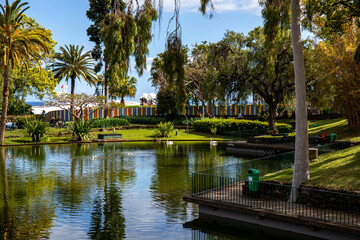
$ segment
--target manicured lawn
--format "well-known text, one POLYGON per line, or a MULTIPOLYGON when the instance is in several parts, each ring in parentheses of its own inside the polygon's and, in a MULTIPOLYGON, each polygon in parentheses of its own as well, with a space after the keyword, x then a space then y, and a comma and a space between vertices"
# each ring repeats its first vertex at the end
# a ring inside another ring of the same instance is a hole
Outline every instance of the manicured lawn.
MULTIPOLYGON (((160 137, 156 137, 156 128, 148 128, 144 129, 128 129, 116 130, 116 133, 122 134, 124 140, 153 140, 160 137)), ((177 140, 202 140, 207 141, 211 139, 216 140, 231 140, 231 138, 226 138, 219 136, 214 137, 210 134, 200 133, 190 130, 188 134, 186 129, 179 129, 177 137, 175 131, 170 134, 169 138, 164 138, 162 139, 177 140)), ((69 130, 64 128, 50 128, 47 134, 47 137, 40 142, 45 143, 54 143, 58 142, 61 143, 68 142, 72 140, 71 134, 69 130)), ((19 130, 6 131, 5 136, 5 144, 9 145, 18 144, 28 144, 33 143, 30 138, 26 136, 25 130, 21 129, 17 129, 19 130)), ((113 133, 113 131, 102 132, 94 130, 92 133, 94 139, 96 139, 99 133, 113 133)))
MULTIPOLYGON (((360 191, 360 179, 359 175, 360 171, 360 146, 356 146, 354 147, 334 152, 324 154, 310 164, 310 172, 311 180, 305 185, 313 185, 322 187, 356 191, 360 191)), ((290 183, 292 180, 293 168, 267 175, 260 180, 271 180, 290 183)))

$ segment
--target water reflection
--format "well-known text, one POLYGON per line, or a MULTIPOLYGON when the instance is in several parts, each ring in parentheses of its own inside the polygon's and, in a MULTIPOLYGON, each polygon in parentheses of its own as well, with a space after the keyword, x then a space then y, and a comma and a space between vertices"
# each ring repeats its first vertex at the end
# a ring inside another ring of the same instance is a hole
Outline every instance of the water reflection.
MULTIPOLYGON (((235 163, 244 162, 243 158, 222 155, 220 148, 210 147, 208 143, 175 143, 170 146, 160 143, 136 143, 77 144, 67 145, 32 146, 1 148, 0 153, 1 162, 0 167, 1 180, 0 189, 1 198, 0 205, 0 239, 90 239, 122 239, 126 238, 137 239, 189 239, 193 233, 190 229, 183 228, 182 224, 197 217, 198 213, 197 206, 184 202, 181 197, 190 193, 191 185, 191 174, 197 171, 235 163)), ((263 162, 262 168, 270 167, 272 163, 263 162)), ((205 239, 210 239, 217 236, 209 234, 205 239)), ((254 165, 247 163, 246 168, 254 165)))

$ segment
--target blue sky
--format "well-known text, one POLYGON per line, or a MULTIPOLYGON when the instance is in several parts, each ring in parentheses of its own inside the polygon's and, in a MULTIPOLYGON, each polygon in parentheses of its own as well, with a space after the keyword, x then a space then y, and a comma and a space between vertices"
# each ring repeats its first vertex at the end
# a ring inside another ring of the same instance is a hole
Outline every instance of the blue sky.
MULTIPOLYGON (((214 18, 210 19, 201 15, 197 10, 199 6, 199 0, 182 0, 180 21, 182 26, 182 31, 183 43, 187 45, 191 48, 196 43, 201 43, 202 41, 215 42, 221 40, 227 30, 232 30, 238 32, 246 33, 254 28, 263 24, 258 4, 258 0, 213 0, 215 7, 215 14, 214 18)), ((33 18, 42 26, 52 31, 54 40, 58 43, 56 50, 61 46, 68 44, 83 45, 86 50, 91 50, 94 44, 89 41, 86 30, 92 23, 86 18, 86 12, 89 8, 88 0, 27 0, 31 9, 26 11, 26 15, 33 18)), ((142 77, 138 77, 134 68, 130 71, 129 75, 138 78, 137 92, 136 97, 128 100, 139 101, 140 96, 144 93, 156 92, 149 81, 151 61, 157 54, 164 51, 167 26, 169 18, 172 16, 173 6, 173 0, 164 0, 164 8, 160 27, 159 23, 154 23, 153 35, 153 39, 149 46, 148 67, 142 77)), ((94 94, 95 88, 89 86, 83 81, 76 81, 76 93, 85 92, 90 94, 94 94)), ((26 101, 36 101, 36 99, 30 96, 26 101)), ((65 83, 63 79, 60 85, 65 83)), ((4 4, 4 0, 0 1, 4 4)))

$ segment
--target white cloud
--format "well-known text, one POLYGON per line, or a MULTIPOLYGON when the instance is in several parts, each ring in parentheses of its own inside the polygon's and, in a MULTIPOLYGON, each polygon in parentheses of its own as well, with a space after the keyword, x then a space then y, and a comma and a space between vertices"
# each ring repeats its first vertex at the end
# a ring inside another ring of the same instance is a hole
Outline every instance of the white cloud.
MULTIPOLYGON (((228 11, 234 12, 241 11, 250 12, 258 14, 260 13, 260 8, 258 2, 258 0, 213 0, 213 3, 215 7, 215 12, 217 13, 230 12, 228 11)), ((200 0, 181 0, 181 11, 184 12, 197 12, 200 5, 200 0)), ((172 12, 174 9, 174 0, 164 0, 164 11, 168 12, 172 12)))

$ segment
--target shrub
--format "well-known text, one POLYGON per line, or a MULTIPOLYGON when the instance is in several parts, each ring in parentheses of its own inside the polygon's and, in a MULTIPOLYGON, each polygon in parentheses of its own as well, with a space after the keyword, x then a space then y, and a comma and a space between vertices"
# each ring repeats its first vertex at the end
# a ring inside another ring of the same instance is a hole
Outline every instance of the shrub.
MULTIPOLYGON (((264 122, 249 120, 227 119, 204 119, 202 120, 198 120, 193 123, 193 127, 194 127, 196 131, 203 132, 211 132, 211 128, 216 128, 218 133, 222 133, 226 131, 256 130, 261 129, 267 129, 268 127, 268 123, 264 122)), ((292 126, 288 124, 280 124, 276 123, 275 126, 279 129, 281 129, 281 132, 288 132, 292 131, 292 126)))
POLYGON ((34 119, 35 120, 26 121, 24 125, 26 130, 27 135, 32 138, 32 141, 36 142, 40 142, 41 139, 44 138, 46 133, 48 129, 48 124, 42 121, 34 119))
POLYGON ((84 120, 78 120, 80 121, 75 121, 75 122, 71 124, 70 129, 73 134, 77 139, 79 141, 83 141, 90 140, 91 138, 90 130, 91 130, 93 126, 92 121, 87 120, 83 121, 84 120))
POLYGON ((158 126, 158 129, 156 134, 161 137, 168 137, 173 130, 174 130, 174 126, 173 123, 169 122, 165 122, 165 123, 160 122, 157 126, 158 126))
POLYGON ((35 116, 33 115, 31 116, 21 117, 17 117, 15 120, 16 126, 19 128, 25 128, 25 125, 27 121, 31 121, 36 120, 35 116))
POLYGON ((95 128, 110 127, 125 126, 130 124, 128 120, 119 118, 111 118, 105 119, 101 118, 91 119, 92 125, 95 128))
MULTIPOLYGON (((135 124, 150 124, 155 125, 160 123, 161 122, 172 122, 173 124, 180 125, 186 125, 186 118, 179 116, 177 118, 165 117, 155 117, 135 116, 123 116, 123 119, 125 119, 129 121, 130 123, 135 124)), ((196 117, 198 118, 190 118, 189 117, 188 122, 190 125, 195 121, 200 119, 202 118, 196 117)))

